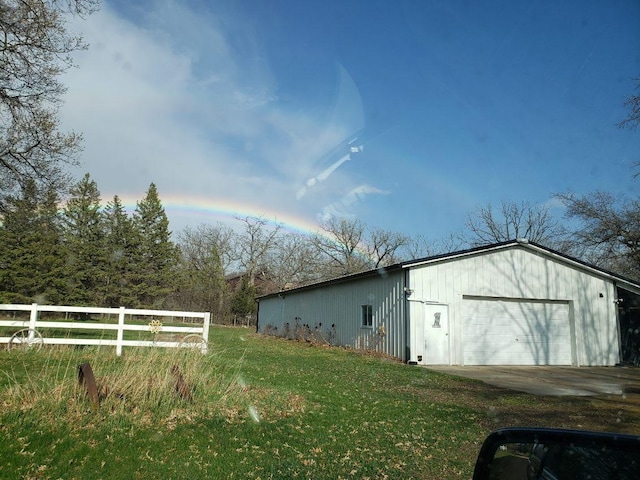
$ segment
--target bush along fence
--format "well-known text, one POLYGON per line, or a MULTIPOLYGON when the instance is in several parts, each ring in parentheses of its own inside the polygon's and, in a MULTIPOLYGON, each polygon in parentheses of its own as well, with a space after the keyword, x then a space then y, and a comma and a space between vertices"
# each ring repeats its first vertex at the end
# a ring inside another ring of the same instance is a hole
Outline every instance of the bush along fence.
POLYGON ((203 354, 207 354, 207 343, 210 321, 210 312, 193 312, 116 308, 107 308, 39 305, 34 303, 30 305, 6 304, 0 305, 0 344, 8 344, 9 348, 17 347, 40 348, 43 344, 66 345, 85 345, 116 346, 116 355, 121 356, 123 347, 183 347, 200 349, 203 354), (191 326, 179 326, 175 324, 188 322, 191 326))

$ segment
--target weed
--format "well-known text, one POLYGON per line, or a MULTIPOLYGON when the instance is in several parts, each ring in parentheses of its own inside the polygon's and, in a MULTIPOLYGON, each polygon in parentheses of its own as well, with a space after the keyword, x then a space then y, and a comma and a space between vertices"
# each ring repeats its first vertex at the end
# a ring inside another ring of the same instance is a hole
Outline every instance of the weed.
POLYGON ((329 330, 325 330, 322 323, 317 323, 312 327, 308 324, 300 324, 298 318, 293 328, 288 322, 284 324, 280 332, 277 327, 270 324, 264 326, 262 333, 266 335, 309 343, 315 345, 336 345, 336 328, 334 323, 329 330))

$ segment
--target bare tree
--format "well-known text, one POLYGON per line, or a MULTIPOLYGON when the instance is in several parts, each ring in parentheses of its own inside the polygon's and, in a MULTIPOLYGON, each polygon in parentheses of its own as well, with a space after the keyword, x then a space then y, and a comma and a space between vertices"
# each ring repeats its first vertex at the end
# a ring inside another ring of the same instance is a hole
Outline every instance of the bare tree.
POLYGON ((294 233, 281 234, 277 243, 267 259, 267 269, 271 277, 271 286, 273 291, 279 291, 310 283, 321 279, 320 272, 320 254, 308 236, 294 233))
POLYGON ((472 246, 477 246, 522 238, 551 247, 557 247, 565 235, 565 229, 551 214, 547 206, 532 205, 528 202, 510 202, 502 201, 498 211, 490 204, 479 208, 476 212, 468 215, 466 224, 471 236, 466 241, 472 246))
MULTIPOLYGON (((571 219, 578 220, 580 224, 573 233, 571 238, 573 251, 575 255, 599 266, 613 270, 640 280, 640 200, 621 200, 606 192, 597 192, 580 197, 571 192, 555 195, 567 208, 566 216, 571 219)), ((640 95, 630 95, 623 104, 629 109, 627 117, 617 125, 621 128, 636 129, 640 123, 640 95)), ((637 77, 635 89, 640 91, 640 78, 637 77)), ((633 167, 639 168, 640 161, 634 163, 633 167)), ((638 178, 639 172, 633 176, 638 178)))
POLYGON ((364 245, 365 225, 358 220, 332 218, 321 225, 322 232, 313 235, 312 240, 315 247, 325 259, 325 264, 323 270, 323 276, 327 278, 346 275, 369 269, 372 265, 367 257, 364 245))
POLYGON ((312 236, 312 241, 325 265, 320 270, 324 278, 341 276, 390 265, 402 260, 401 253, 402 249, 410 244, 410 238, 404 234, 377 228, 369 228, 362 222, 356 219, 332 218, 321 225, 322 231, 312 236))
POLYGON ((260 272, 261 267, 265 266, 266 260, 271 252, 277 245, 282 226, 277 223, 271 227, 265 218, 259 217, 245 217, 243 218, 236 218, 244 224, 244 230, 237 238, 237 256, 239 264, 243 271, 248 276, 249 286, 254 287, 256 275, 260 272))
POLYGON ((228 287, 225 279, 225 275, 235 260, 234 240, 235 234, 232 229, 222 224, 212 225, 203 224, 194 229, 187 227, 178 234, 178 239, 180 251, 180 264, 178 269, 180 282, 177 300, 182 308, 201 309, 217 314, 224 313, 225 306, 228 299, 228 287))
POLYGON ((453 252, 460 249, 464 243, 458 236, 453 234, 448 237, 436 240, 430 240, 422 235, 418 235, 410 237, 406 245, 402 246, 400 255, 403 260, 409 260, 427 257, 447 253, 453 252))
MULTIPOLYGON (((572 245, 575 255, 599 266, 613 270, 640 280, 640 200, 621 200, 606 192, 597 192, 580 197, 570 192, 555 195, 567 208, 566 217, 581 222, 572 235, 572 245)), ((617 125, 621 128, 635 129, 640 123, 640 95, 630 95, 623 104, 629 109, 627 117, 617 125)), ((640 78, 636 78, 636 90, 640 91, 640 78)), ((634 168, 640 167, 640 162, 634 162, 634 168)), ((633 176, 638 178, 639 172, 633 176)))
POLYGON ((214 225, 204 224, 199 225, 195 229, 187 227, 178 234, 178 240, 181 248, 205 250, 209 250, 215 248, 219 257, 221 266, 225 272, 229 272, 231 267, 237 260, 237 256, 235 244, 235 238, 237 235, 230 226, 220 223, 214 225))
MULTIPOLYGON (((619 127, 624 128, 630 128, 635 129, 640 123, 640 95, 629 95, 623 105, 629 109, 629 113, 627 117, 618 124, 619 127)), ((636 90, 640 91, 640 78, 635 79, 636 85, 636 90)))
POLYGON ((401 260, 399 253, 401 249, 409 244, 409 237, 401 233, 394 232, 374 227, 368 237, 367 248, 369 256, 373 262, 373 268, 377 268, 394 264, 401 260))
MULTIPOLYGON (((617 125, 621 128, 626 128, 635 129, 640 123, 640 95, 632 95, 626 98, 625 104, 623 105, 629 109, 629 115, 617 125)), ((640 172, 636 169, 640 168, 640 161, 633 162, 632 168, 637 170, 636 171, 633 176, 636 178, 640 176, 640 172)), ((640 91, 640 78, 635 79, 636 85, 636 90, 640 91)))
POLYGON ((580 256, 590 262, 605 268, 611 269, 636 279, 640 279, 640 201, 619 201, 612 194, 601 192, 580 197, 570 193, 556 195, 567 208, 567 216, 580 221, 581 225, 574 233, 574 242, 580 256))
POLYGON ((58 110, 65 89, 58 77, 72 65, 71 52, 87 48, 82 38, 68 32, 65 27, 66 16, 89 13, 98 7, 97 0, 5 0, 0 3, 0 29, 2 37, 0 44, 0 188, 4 195, 21 187, 30 179, 51 187, 60 188, 66 179, 62 167, 65 163, 73 163, 79 150, 81 137, 75 132, 65 133, 59 131, 58 110))

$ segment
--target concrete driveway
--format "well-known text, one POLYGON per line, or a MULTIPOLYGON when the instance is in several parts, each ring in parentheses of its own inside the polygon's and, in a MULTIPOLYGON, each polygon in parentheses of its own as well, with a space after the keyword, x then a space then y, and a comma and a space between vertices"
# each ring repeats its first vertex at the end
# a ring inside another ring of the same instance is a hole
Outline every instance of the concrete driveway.
POLYGON ((429 366, 425 368, 444 373, 479 380, 492 385, 513 390, 539 395, 562 396, 560 395, 581 396, 640 394, 640 367, 568 367, 542 366, 534 367, 512 366, 429 366))

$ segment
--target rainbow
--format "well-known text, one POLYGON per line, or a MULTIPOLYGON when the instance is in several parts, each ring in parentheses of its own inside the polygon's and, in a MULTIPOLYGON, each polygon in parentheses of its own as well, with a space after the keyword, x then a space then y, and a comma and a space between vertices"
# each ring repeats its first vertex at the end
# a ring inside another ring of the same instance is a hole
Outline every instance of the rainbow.
MULTIPOLYGON (((168 194, 170 195, 160 195, 160 199, 170 221, 173 214, 191 216, 198 216, 202 220, 230 221, 236 218, 253 217, 258 217, 262 218, 272 225, 279 225, 289 231, 307 235, 318 234, 332 241, 337 241, 329 233, 322 230, 317 221, 290 214, 259 208, 249 203, 212 198, 179 196, 168 194)), ((144 195, 137 198, 130 194, 118 195, 124 208, 130 212, 134 211, 137 203, 144 195)), ((364 247, 355 248, 361 256, 370 257, 364 247)), ((109 197, 103 197, 102 203, 104 207, 108 201, 113 200, 113 194, 109 197)))
MULTIPOLYGON (((315 219, 305 218, 299 215, 285 213, 271 209, 268 209, 266 205, 257 206, 250 203, 227 199, 177 195, 161 195, 160 199, 170 221, 177 216, 199 217, 203 221, 224 221, 232 220, 236 217, 240 218, 249 217, 259 217, 273 225, 277 224, 290 231, 305 234, 319 233, 319 224, 315 219)), ((118 195, 126 211, 133 212, 137 203, 144 195, 143 193, 139 198, 130 194, 118 195)), ((114 195, 104 196, 102 201, 103 205, 112 200, 114 195)))

